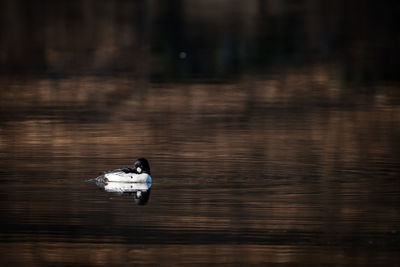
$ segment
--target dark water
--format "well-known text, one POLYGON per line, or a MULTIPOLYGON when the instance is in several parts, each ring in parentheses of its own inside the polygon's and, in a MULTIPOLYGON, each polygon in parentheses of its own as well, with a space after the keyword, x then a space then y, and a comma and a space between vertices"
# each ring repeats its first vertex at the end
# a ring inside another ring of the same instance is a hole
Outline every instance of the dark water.
POLYGON ((162 0, 134 1, 116 0, 48 1, 0 0, 0 266, 61 266, 204 265, 208 264, 286 266, 400 266, 400 232, 400 68, 398 26, 399 3, 391 0, 368 0, 284 1, 280 0, 212 1, 162 0), (134 194, 111 193, 86 180, 99 176, 99 172, 132 165, 137 157, 145 157, 150 161, 153 183, 147 205, 137 205, 134 194))
POLYGON ((66 265, 201 264, 215 263, 326 266, 386 266, 399 264, 400 232, 399 125, 398 86, 376 86, 374 95, 361 90, 346 94, 333 86, 310 90, 321 83, 308 76, 291 75, 274 79, 251 78, 231 83, 204 83, 164 84, 117 78, 75 77, 55 80, 45 78, 1 79, 0 163, 1 167, 0 205, 1 213, 0 244, 1 265, 18 265, 51 266, 66 265), (136 205, 133 197, 105 192, 86 180, 97 176, 100 171, 131 165, 140 155, 148 158, 152 167, 153 184, 149 202, 144 206, 136 205))

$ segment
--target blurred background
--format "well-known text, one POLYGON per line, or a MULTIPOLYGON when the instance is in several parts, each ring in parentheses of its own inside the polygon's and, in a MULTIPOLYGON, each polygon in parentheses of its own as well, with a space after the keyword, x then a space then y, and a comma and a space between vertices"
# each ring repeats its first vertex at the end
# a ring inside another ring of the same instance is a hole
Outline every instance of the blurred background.
POLYGON ((165 1, 150 0, 146 1, 89 1, 12 1, 2 0, 1 7, 0 71, 4 74, 43 74, 55 76, 91 74, 102 75, 123 75, 165 80, 192 78, 230 78, 250 74, 278 74, 293 68, 325 67, 332 71, 332 77, 348 82, 397 81, 399 37, 396 25, 399 8, 397 1, 319 1, 309 0, 305 1, 251 0, 245 2, 232 0, 204 1, 177 0, 165 1))
POLYGON ((39 266, 88 266, 176 264, 206 264, 294 266, 398 266, 400 242, 400 114, 399 59, 400 35, 398 29, 399 2, 387 0, 325 0, 212 0, 107 0, 57 1, 0 0, 0 265, 39 266), (133 199, 104 192, 86 181, 97 176, 99 172, 131 165, 137 157, 149 158, 153 179, 150 200, 146 206, 136 206, 133 199))

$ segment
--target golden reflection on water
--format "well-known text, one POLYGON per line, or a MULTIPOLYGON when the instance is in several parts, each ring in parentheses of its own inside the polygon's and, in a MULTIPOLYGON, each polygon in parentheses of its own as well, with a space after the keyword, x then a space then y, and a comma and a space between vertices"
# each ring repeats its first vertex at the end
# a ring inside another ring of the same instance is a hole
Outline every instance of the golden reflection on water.
POLYGON ((233 83, 205 83, 159 84, 120 78, 78 77, 54 80, 29 78, 25 81, 2 80, 0 138, 1 173, 0 204, 1 213, 1 264, 50 265, 77 263, 83 265, 106 265, 174 263, 187 264, 226 263, 230 264, 261 263, 320 265, 353 264, 357 265, 376 264, 396 265, 399 259, 394 250, 399 247, 399 132, 400 112, 396 86, 377 86, 371 94, 343 87, 321 70, 305 74, 294 73, 268 79, 245 79, 233 83), (85 182, 102 171, 129 165, 140 155, 150 159, 153 179, 152 193, 147 207, 137 207, 131 199, 108 194, 85 182))
MULTIPOLYGON (((103 266, 108 265, 158 265, 162 263, 169 263, 189 265, 206 263, 238 265, 245 264, 284 264, 289 265, 307 262, 308 265, 317 266, 341 262, 347 257, 347 264, 363 266, 370 265, 378 265, 390 258, 397 258, 396 251, 370 251, 368 255, 358 253, 356 249, 350 252, 345 252, 339 248, 331 247, 317 250, 314 246, 285 246, 263 245, 180 245, 157 245, 145 246, 110 244, 94 244, 88 243, 74 244, 42 243, 38 247, 34 242, 25 244, 12 244, 6 247, 0 247, 0 249, 10 249, 19 251, 21 257, 16 263, 23 264, 27 262, 36 263, 45 262, 51 265, 61 265, 70 264, 103 266)), ((3 262, 7 263, 10 259, 6 256, 3 262)), ((15 262, 13 258, 11 262, 15 262)))

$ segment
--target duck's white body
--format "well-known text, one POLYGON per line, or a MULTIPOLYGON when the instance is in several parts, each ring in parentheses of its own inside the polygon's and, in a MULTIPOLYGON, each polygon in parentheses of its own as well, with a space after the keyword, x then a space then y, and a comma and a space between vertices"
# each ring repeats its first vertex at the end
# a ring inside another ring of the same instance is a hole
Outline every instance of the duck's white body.
POLYGON ((104 174, 104 177, 110 182, 119 182, 138 183, 151 183, 152 181, 151 177, 149 174, 145 173, 138 174, 134 173, 126 173, 122 171, 115 171, 117 172, 112 172, 104 174))

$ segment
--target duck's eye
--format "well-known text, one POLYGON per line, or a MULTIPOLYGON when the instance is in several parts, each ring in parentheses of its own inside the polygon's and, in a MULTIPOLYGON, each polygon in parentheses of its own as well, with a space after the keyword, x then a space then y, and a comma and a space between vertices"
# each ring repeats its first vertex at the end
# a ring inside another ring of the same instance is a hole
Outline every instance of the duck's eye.
POLYGON ((138 173, 141 173, 142 170, 141 167, 137 167, 137 169, 136 169, 138 173))

